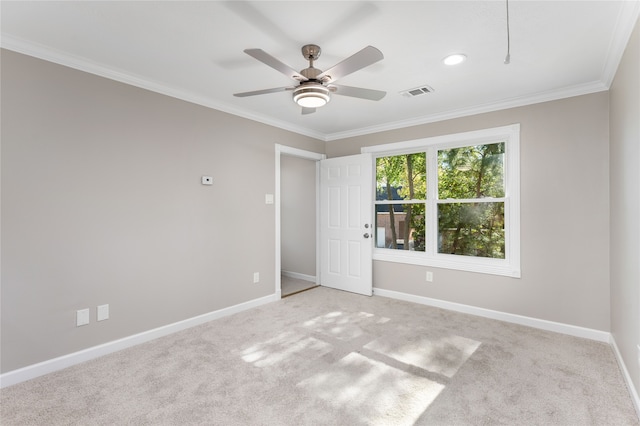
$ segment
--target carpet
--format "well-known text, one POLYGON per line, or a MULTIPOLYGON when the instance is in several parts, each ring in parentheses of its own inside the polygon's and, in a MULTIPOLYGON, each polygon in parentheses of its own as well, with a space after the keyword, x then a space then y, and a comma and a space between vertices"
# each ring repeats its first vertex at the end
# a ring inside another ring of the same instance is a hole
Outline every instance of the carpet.
POLYGON ((366 297, 320 287, 260 307, 211 322, 44 376, 0 390, 0 424, 5 425, 91 425, 133 424, 140 425, 545 425, 640 425, 611 348, 606 344, 493 320, 376 296, 366 297))

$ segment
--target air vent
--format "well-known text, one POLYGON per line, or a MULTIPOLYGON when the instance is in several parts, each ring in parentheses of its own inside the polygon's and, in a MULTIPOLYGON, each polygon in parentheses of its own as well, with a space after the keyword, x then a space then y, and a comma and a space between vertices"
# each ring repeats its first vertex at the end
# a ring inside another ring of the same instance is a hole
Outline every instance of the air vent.
POLYGON ((422 95, 433 92, 434 90, 432 87, 425 85, 419 87, 402 91, 399 93, 406 97, 414 97, 422 95))

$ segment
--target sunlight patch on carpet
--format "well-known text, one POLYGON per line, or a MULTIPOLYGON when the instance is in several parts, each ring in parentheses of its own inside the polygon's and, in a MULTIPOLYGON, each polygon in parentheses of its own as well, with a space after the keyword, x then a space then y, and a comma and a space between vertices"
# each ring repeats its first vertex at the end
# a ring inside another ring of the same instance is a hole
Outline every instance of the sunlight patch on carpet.
POLYGON ((364 312, 352 313, 347 313, 335 311, 304 322, 303 326, 314 331, 345 341, 353 340, 363 335, 362 327, 373 324, 383 324, 391 320, 389 318, 381 317, 379 318, 372 314, 364 312))
POLYGON ((443 375, 450 378, 454 376, 460 368, 477 349, 481 343, 474 340, 454 335, 442 336, 437 338, 425 336, 409 336, 395 335, 381 338, 367 344, 363 347, 392 358, 398 361, 418 367, 431 372, 443 375))
POLYGON ((338 409, 344 409, 361 416, 364 423, 371 425, 412 425, 436 398, 445 386, 425 378, 413 375, 378 361, 372 360, 358 353, 352 352, 327 369, 298 383, 297 386, 325 401, 338 409))
POLYGON ((241 357, 245 362, 253 364, 258 367, 265 367, 274 365, 283 362, 291 362, 294 357, 304 360, 314 359, 332 351, 332 346, 328 343, 322 341, 299 333, 291 332, 283 332, 277 336, 264 342, 255 344, 241 352, 241 357))

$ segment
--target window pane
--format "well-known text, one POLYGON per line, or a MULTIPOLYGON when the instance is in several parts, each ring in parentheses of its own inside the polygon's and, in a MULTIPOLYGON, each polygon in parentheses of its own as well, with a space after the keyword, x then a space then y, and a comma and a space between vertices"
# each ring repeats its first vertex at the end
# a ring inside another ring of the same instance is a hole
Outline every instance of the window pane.
POLYGON ((493 197, 497 198, 504 197, 505 192, 504 177, 505 142, 490 144, 464 147, 442 150, 438 150, 438 199, 470 199, 488 197, 493 197))
POLYGON ((438 252, 442 253, 471 256, 505 259, 504 202, 488 202, 486 203, 455 203, 438 205, 438 252))
POLYGON ((376 158, 376 200, 400 200, 413 199, 422 200, 426 199, 426 153, 416 153, 412 154, 376 158))
POLYGON ((376 247, 405 250, 420 251, 425 251, 425 204, 407 204, 397 205, 376 205, 376 247))

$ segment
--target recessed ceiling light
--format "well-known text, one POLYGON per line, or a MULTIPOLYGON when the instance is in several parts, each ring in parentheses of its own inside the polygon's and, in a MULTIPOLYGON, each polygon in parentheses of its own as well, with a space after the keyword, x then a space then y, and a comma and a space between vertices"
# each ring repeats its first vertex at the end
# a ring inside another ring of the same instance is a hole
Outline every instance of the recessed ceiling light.
POLYGON ((449 65, 456 65, 461 63, 465 61, 466 59, 466 55, 462 54, 453 54, 448 56, 443 59, 444 64, 449 65))

